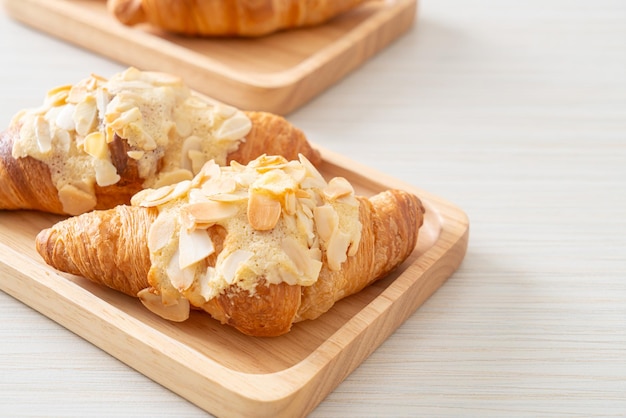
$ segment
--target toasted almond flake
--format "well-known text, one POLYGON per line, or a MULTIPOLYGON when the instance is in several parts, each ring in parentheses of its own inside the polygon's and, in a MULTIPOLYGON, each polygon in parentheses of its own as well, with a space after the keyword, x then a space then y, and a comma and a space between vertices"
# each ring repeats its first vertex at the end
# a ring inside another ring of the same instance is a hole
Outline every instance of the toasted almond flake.
POLYGON ((316 236, 314 230, 314 223, 312 218, 304 215, 301 211, 296 211, 296 218, 298 230, 307 237, 307 245, 312 246, 316 236))
POLYGON ((132 150, 127 152, 128 157, 135 160, 140 160, 145 154, 145 152, 140 150, 132 150))
POLYGON ((169 216, 159 216, 150 227, 148 235, 148 247, 151 253, 157 252, 166 247, 175 233, 176 227, 176 223, 174 218, 169 216))
POLYGON ((176 322, 183 322, 189 318, 190 306, 189 301, 182 298, 178 299, 178 303, 170 305, 164 305, 161 296, 156 294, 152 288, 147 288, 138 292, 137 295, 143 305, 150 311, 164 319, 176 322))
POLYGON ((313 212, 316 230, 319 237, 324 241, 328 241, 331 237, 338 227, 339 217, 334 208, 331 205, 327 204, 315 208, 313 212))
POLYGON ((204 274, 200 276, 199 283, 199 290, 200 294, 203 298, 207 302, 217 295, 219 290, 216 288, 215 284, 216 270, 214 267, 208 266, 204 274))
POLYGON ((160 187, 169 185, 173 185, 185 181, 189 181, 193 178, 193 174, 189 170, 183 169, 172 170, 174 171, 165 172, 161 172, 158 177, 153 187, 160 187))
MULTIPOLYGON (((120 112, 118 117, 108 124, 111 128, 119 133, 128 125, 141 121, 143 117, 138 107, 131 107, 128 109, 120 112)), ((122 109, 118 109, 119 112, 122 109)))
POLYGON ((242 113, 240 113, 224 121, 215 134, 217 140, 235 140, 240 139, 250 132, 252 125, 250 119, 242 113))
POLYGON ((330 270, 335 271, 339 271, 341 268, 341 264, 347 260, 347 250, 350 243, 350 237, 351 236, 337 229, 328 242, 326 248, 327 261, 330 270))
POLYGON ((287 191, 284 196, 284 210, 287 215, 294 215, 297 209, 297 199, 295 193, 292 191, 287 191))
POLYGON ((44 154, 50 152, 52 148, 52 139, 50 131, 50 127, 47 121, 42 115, 38 115, 34 120, 34 129, 38 147, 39 151, 44 154))
POLYGON ((80 82, 72 86, 68 94, 67 102, 75 104, 84 101, 87 96, 87 90, 86 86, 84 82, 80 82))
POLYGON ((62 85, 64 86, 59 86, 48 91, 46 97, 45 101, 47 105, 52 106, 60 106, 65 104, 70 90, 72 86, 70 85, 62 85))
POLYGON ((116 183, 120 180, 120 176, 117 173, 117 169, 109 160, 97 159, 93 161, 96 176, 96 181, 99 186, 103 187, 111 185, 116 183))
POLYGON ((326 198, 330 200, 335 200, 344 196, 350 195, 354 194, 354 190, 352 186, 346 178, 340 177, 336 177, 331 179, 328 183, 327 187, 323 188, 323 193, 326 198))
POLYGON ((153 189, 145 189, 141 191, 134 195, 132 199, 132 203, 138 205, 145 207, 152 207, 157 206, 168 201, 170 196, 174 189, 175 188, 171 185, 153 189))
POLYGON ((242 264, 245 264, 254 255, 252 252, 244 250, 236 250, 230 254, 221 262, 220 266, 220 270, 224 278, 228 284, 233 284, 237 276, 237 272, 242 264))
POLYGON ((297 185, 293 178, 280 169, 273 169, 262 174, 250 187, 253 189, 262 189, 274 195, 282 195, 288 190, 293 190, 297 188, 297 185))
POLYGON ((77 104, 74 110, 73 117, 76 128, 76 132, 80 135, 85 136, 92 130, 95 125, 97 113, 97 109, 95 99, 91 96, 86 96, 85 99, 77 104))
POLYGON ((214 112, 220 117, 224 119, 227 119, 233 116, 237 113, 237 109, 236 108, 222 103, 219 103, 214 106, 214 112))
POLYGON ((182 268, 180 266, 180 252, 178 248, 172 256, 166 269, 166 273, 173 287, 180 292, 184 292, 186 290, 193 284, 195 273, 195 266, 182 268))
POLYGON ((318 276, 322 266, 320 261, 312 259, 309 255, 308 247, 307 249, 294 238, 290 236, 281 241, 281 248, 295 265, 299 275, 303 278, 302 285, 309 285, 314 283, 318 276))
POLYGON ((181 154, 181 167, 190 171, 193 171, 191 158, 190 157, 190 152, 194 151, 198 152, 201 151, 202 142, 202 138, 195 136, 189 136, 183 143, 181 154))
POLYGON ((104 134, 100 131, 96 131, 89 134, 85 137, 83 146, 85 151, 86 152, 93 157, 99 159, 103 159, 108 158, 109 154, 108 148, 106 143, 104 134))
POLYGON ((180 230, 179 241, 179 267, 182 269, 192 266, 215 252, 215 248, 208 232, 202 229, 189 231, 184 228, 180 230))
POLYGON ((237 188, 237 184, 235 180, 231 177, 222 177, 218 178, 215 178, 210 181, 205 182, 202 186, 201 189, 205 195, 209 197, 214 195, 221 194, 227 194, 235 192, 237 188))
POLYGON ((209 224, 219 222, 233 216, 238 212, 239 208, 238 206, 230 203, 215 201, 208 201, 204 202, 201 202, 189 204, 185 206, 180 210, 196 224, 209 224))
POLYGON ((75 130, 75 124, 73 116, 75 110, 75 106, 72 104, 68 104, 63 106, 61 111, 57 115, 55 123, 58 127, 67 131, 72 132, 75 130))
POLYGON ((222 202, 226 202, 231 203, 245 201, 248 197, 248 193, 242 190, 242 191, 230 193, 224 193, 212 194, 207 198, 214 201, 222 202))
POLYGON ((190 150, 188 153, 188 157, 191 163, 191 171, 195 174, 199 173, 206 161, 206 155, 202 151, 194 150, 190 150))
POLYGON ((96 205, 96 198, 93 194, 83 190, 71 184, 67 184, 61 188, 58 192, 59 199, 65 212, 70 215, 77 215, 92 210, 96 205))
POLYGON ((282 210, 281 205, 279 201, 263 193, 251 192, 249 197, 247 209, 247 217, 250 224, 254 229, 261 231, 265 231, 273 229, 279 220, 282 210))

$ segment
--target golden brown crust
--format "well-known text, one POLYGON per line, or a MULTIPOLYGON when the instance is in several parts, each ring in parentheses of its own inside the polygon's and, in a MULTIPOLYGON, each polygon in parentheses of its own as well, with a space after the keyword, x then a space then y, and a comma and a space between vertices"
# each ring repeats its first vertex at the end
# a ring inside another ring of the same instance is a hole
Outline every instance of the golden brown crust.
MULTIPOLYGON (((424 208, 416 196, 402 191, 393 190, 384 192, 369 199, 360 198, 360 219, 363 229, 358 251, 343 264, 340 271, 330 271, 324 258, 319 280, 311 287, 292 286, 285 283, 267 286, 261 277, 254 296, 234 285, 218 297, 203 305, 203 309, 220 322, 233 326, 245 334, 259 336, 273 336, 287 333, 294 322, 318 317, 332 307, 336 301, 359 291, 401 264, 415 248, 419 228, 423 221, 424 208)), ((37 249, 47 263, 57 269, 79 275, 134 296, 140 290, 150 286, 149 280, 150 262, 147 241, 149 226, 155 220, 154 211, 141 207, 120 206, 107 211, 95 211, 65 220, 40 233, 37 238, 37 249)), ((209 233, 217 244, 217 252, 221 251, 222 231, 210 229, 209 233)), ((214 258, 207 263, 215 263, 214 258)))
POLYGON ((119 21, 127 25, 134 25, 140 23, 148 23, 155 27, 171 32, 189 35, 210 36, 262 36, 281 30, 317 25, 325 22, 363 3, 368 0, 180 0, 176 1, 162 0, 108 0, 108 9, 119 21))
MULTIPOLYGON (((43 163, 30 157, 16 159, 12 157, 13 142, 19 134, 19 125, 14 125, 0 135, 0 210, 29 209, 58 214, 65 214, 56 189, 53 185, 48 167, 43 163)), ((316 166, 322 161, 319 152, 312 148, 303 132, 291 124, 281 116, 263 112, 247 112, 252 122, 252 129, 238 149, 228 156, 228 162, 233 160, 245 164, 263 154, 282 155, 289 159, 296 159, 300 152, 316 166)), ((95 209, 107 209, 123 204, 128 204, 132 196, 142 189, 143 179, 139 178, 136 161, 127 156, 128 146, 125 141, 116 136, 114 141, 109 144, 112 160, 121 179, 118 183, 107 187, 94 186, 97 202, 95 209)))

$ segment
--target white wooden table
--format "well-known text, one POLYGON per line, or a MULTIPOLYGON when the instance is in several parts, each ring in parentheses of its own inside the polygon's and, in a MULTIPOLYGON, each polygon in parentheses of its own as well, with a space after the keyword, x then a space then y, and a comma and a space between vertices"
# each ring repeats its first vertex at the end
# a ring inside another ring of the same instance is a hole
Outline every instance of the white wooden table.
MULTIPOLYGON (((311 414, 316 417, 441 416, 626 416, 626 2, 618 0, 559 0, 501 1, 423 0, 416 25, 411 31, 337 85, 288 117, 320 145, 450 200, 466 211, 471 221, 470 245, 463 265, 442 288, 311 414)), ((94 417, 204 417, 206 413, 4 293, 0 292, 0 416, 94 417)), ((6 126, 17 110, 38 104, 47 88, 78 80, 91 72, 111 74, 125 67, 15 23, 0 10, 0 126, 6 126)))

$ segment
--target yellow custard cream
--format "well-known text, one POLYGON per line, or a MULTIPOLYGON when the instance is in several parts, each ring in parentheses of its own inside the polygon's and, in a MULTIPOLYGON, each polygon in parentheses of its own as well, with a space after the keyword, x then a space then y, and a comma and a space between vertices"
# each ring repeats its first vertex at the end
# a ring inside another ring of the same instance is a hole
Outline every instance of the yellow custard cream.
POLYGON ((177 305, 181 299, 199 307, 234 284, 253 294, 261 276, 268 283, 286 283, 294 285, 309 286, 315 284, 325 259, 330 270, 339 270, 346 259, 356 253, 361 237, 361 224, 359 218, 359 202, 350 183, 340 176, 327 182, 310 162, 302 155, 298 161, 289 161, 279 156, 262 156, 245 166, 234 162, 226 167, 220 167, 213 161, 208 161, 193 179, 155 189, 145 189, 133 197, 132 204, 136 206, 156 207, 159 213, 149 232, 148 242, 151 260, 150 283, 153 288, 148 307, 153 306, 155 293, 160 296, 162 305, 177 305), (217 253, 209 231, 218 225, 226 231, 222 252, 218 253, 214 267, 208 265, 207 258, 217 253))
POLYGON ((163 73, 141 71, 135 68, 130 68, 107 79, 94 75, 74 85, 63 86, 50 90, 42 106, 38 108, 25 110, 16 115, 12 123, 19 125, 19 137, 14 143, 12 152, 14 159, 29 156, 47 164, 65 211, 73 215, 92 209, 96 202, 94 186, 108 186, 118 183, 120 177, 111 159, 109 144, 114 141, 116 135, 127 142, 127 156, 138 162, 139 174, 144 181, 143 187, 155 187, 191 179, 207 161, 214 160, 217 164, 224 165, 228 154, 236 149, 251 129, 251 121, 244 113, 230 106, 212 103, 192 93, 179 77, 163 73))

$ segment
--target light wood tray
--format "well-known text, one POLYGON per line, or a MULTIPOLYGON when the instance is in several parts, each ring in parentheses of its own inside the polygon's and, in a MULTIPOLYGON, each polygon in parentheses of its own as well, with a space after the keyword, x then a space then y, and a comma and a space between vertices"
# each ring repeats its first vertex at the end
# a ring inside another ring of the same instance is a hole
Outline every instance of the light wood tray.
POLYGON ((162 320, 145 309, 138 300, 99 286, 79 277, 60 273, 45 265, 34 249, 34 238, 40 230, 50 226, 62 217, 32 212, 0 212, 0 289, 25 303, 149 377, 215 415, 290 417, 305 415, 312 410, 434 292, 438 289, 460 264, 466 252, 469 230, 468 218, 460 209, 437 197, 322 149, 324 162, 320 170, 325 177, 344 176, 353 183, 359 195, 371 195, 387 188, 401 188, 415 193, 420 197, 427 211, 415 250, 407 261, 391 275, 357 294, 338 302, 331 310, 316 320, 296 324, 288 334, 277 338, 259 338, 247 337, 201 313, 194 312, 187 322, 176 324, 162 320))
POLYGON ((158 70, 178 74, 194 89, 222 101, 243 109, 268 111, 280 114, 287 114, 304 104, 352 71, 407 30, 415 19, 417 0, 379 0, 367 3, 320 27, 288 31, 257 39, 200 39, 169 35, 142 25, 131 28, 122 25, 107 13, 105 0, 4 0, 8 13, 15 18, 33 27, 127 65, 146 70, 158 70))

